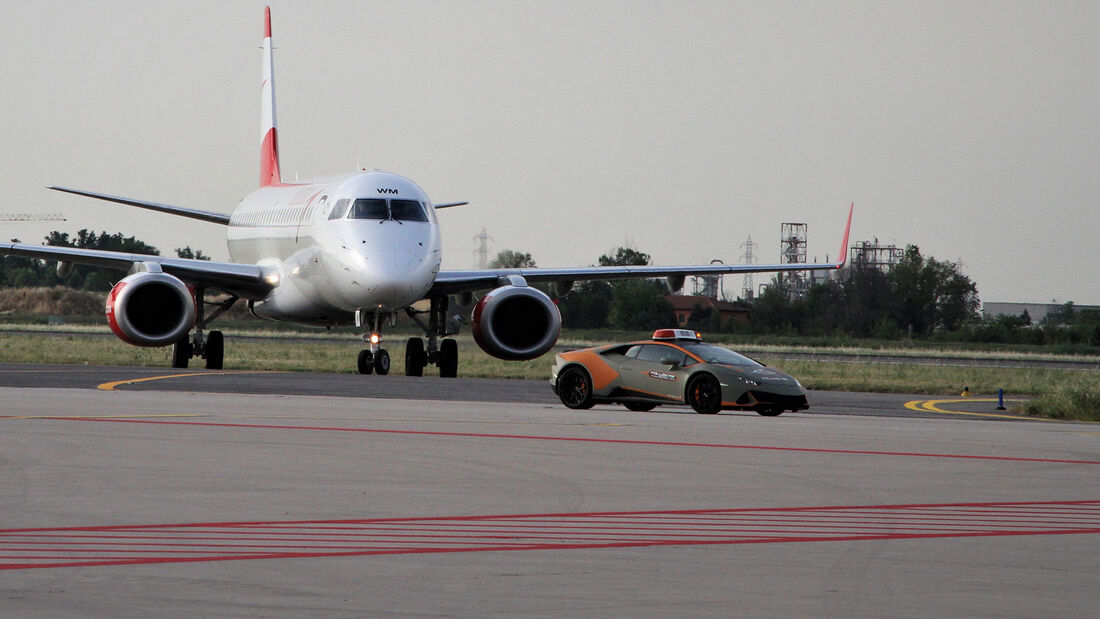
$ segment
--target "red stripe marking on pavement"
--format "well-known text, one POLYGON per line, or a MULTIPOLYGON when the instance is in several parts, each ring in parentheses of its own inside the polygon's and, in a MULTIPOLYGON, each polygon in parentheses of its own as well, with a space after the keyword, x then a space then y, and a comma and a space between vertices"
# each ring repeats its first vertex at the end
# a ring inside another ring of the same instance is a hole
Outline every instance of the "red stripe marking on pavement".
POLYGON ((701 545, 720 546, 741 544, 1085 534, 1100 534, 1100 500, 1077 501, 808 507, 508 515, 258 522, 230 522, 42 528, 0 529, 0 570, 241 560, 340 557, 435 553, 587 549, 701 545))
POLYGON ((1064 459, 1038 458, 961 454, 948 454, 812 448, 658 441, 526 435, 382 429, 361 428, 227 423, 211 422, 65 417, 45 417, 49 420, 110 423, 148 424, 230 428, 364 433, 412 435, 469 438, 485 438, 615 444, 734 449, 838 454, 964 459, 1025 462, 1100 465, 1100 461, 1064 459))

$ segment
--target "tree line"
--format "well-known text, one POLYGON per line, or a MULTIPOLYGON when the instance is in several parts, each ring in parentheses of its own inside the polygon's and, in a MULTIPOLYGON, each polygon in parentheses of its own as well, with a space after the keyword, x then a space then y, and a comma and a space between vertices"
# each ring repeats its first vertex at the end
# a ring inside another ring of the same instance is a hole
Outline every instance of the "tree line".
MULTIPOLYGON (((917 246, 908 246, 899 262, 887 271, 855 263, 823 283, 812 285, 803 298, 791 298, 785 279, 777 277, 755 300, 741 303, 748 311, 748 323, 725 320, 708 306, 696 306, 686 326, 708 332, 720 331, 743 334, 897 339, 907 337, 929 337, 953 341, 1045 345, 1075 348, 1100 346, 1100 312, 1079 309, 1069 302, 1040 321, 1032 321, 1026 312, 1018 316, 980 317, 977 287, 954 263, 923 256, 917 246)), ((558 301, 564 327, 574 329, 647 330, 677 325, 664 280, 582 281, 558 301)), ((0 255, 0 287, 45 287, 62 286, 91 291, 107 291, 120 277, 120 272, 77 265, 66 278, 58 278, 54 262, 18 256, 0 255)), ((73 235, 55 230, 44 238, 47 245, 159 255, 158 249, 132 236, 82 229, 73 235)), ((597 258, 598 266, 649 265, 650 255, 631 247, 620 247, 597 258)), ((537 266, 530 253, 504 249, 489 265, 494 268, 533 268, 537 266)), ((206 255, 187 246, 174 251, 180 258, 209 259, 206 255)))
MULTIPOLYGON (((76 265, 66 278, 58 277, 55 262, 20 256, 0 255, 0 287, 48 287, 61 286, 90 291, 108 291, 120 278, 121 271, 76 265)), ((46 245, 153 255, 160 255, 159 249, 131 236, 124 236, 120 233, 97 232, 87 229, 81 229, 75 235, 53 230, 44 239, 46 245)), ((188 246, 176 249, 177 257, 208 260, 201 250, 195 251, 188 246)), ((16 243, 21 242, 17 239, 11 240, 16 243)))
MULTIPOLYGON (((825 282, 812 285, 803 298, 793 298, 784 279, 777 276, 757 299, 740 303, 749 313, 748 323, 726 320, 708 306, 696 306, 686 326, 708 332, 726 332, 749 335, 814 336, 881 339, 928 338, 946 341, 1039 345, 1075 348, 1100 346, 1100 312, 1076 309, 1071 302, 1036 323, 1028 315, 981 317, 977 286, 955 263, 924 256, 917 245, 909 245, 898 262, 887 271, 854 262, 825 282)), ((580 283, 558 302, 565 328, 648 330, 676 324, 663 281, 627 280, 614 282, 597 281, 580 283)), ((649 255, 632 248, 620 248, 598 258, 599 266, 649 264, 649 255)), ((530 254, 508 250, 499 253, 493 267, 536 267, 530 254)))

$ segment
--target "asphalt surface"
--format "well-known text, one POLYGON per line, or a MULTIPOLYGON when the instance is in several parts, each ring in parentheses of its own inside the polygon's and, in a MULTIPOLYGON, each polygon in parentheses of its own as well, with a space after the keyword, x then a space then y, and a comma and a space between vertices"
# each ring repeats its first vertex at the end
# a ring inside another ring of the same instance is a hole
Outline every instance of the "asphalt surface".
POLYGON ((811 393, 811 410, 770 419, 746 412, 704 416, 677 407, 636 414, 614 405, 573 412, 557 403, 544 382, 51 366, 0 365, 0 609, 7 616, 642 616, 1094 616, 1100 605, 1100 425, 1004 418, 979 399, 811 393))
MULTIPOLYGON (((14 364, 0 364, 0 387, 103 389, 134 391, 160 391, 271 395, 303 395, 393 399, 508 402, 539 404, 560 408, 561 404, 552 392, 548 381, 464 378, 452 380, 429 376, 419 377, 308 373, 156 368, 14 364)), ((815 391, 809 394, 810 413, 883 416, 940 417, 948 413, 905 404, 916 402, 938 402, 944 399, 921 395, 831 392, 815 391)), ((1001 419, 1017 417, 997 408, 1000 402, 990 397, 950 398, 951 409, 972 419, 1001 419)), ((692 413, 687 407, 669 406, 656 409, 657 413, 692 413)), ((620 406, 600 406, 595 410, 620 409, 620 406)))

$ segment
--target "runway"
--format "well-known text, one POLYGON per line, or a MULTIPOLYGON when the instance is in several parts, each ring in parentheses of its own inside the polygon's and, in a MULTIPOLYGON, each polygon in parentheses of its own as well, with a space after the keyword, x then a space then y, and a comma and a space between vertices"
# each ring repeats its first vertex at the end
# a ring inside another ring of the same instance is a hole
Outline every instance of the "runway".
POLYGON ((637 414, 612 405, 578 413, 559 405, 545 383, 142 369, 0 365, 0 527, 0 593, 6 613, 19 616, 308 616, 519 616, 870 616, 1091 616, 1100 603, 1094 577, 1100 570, 1100 425, 997 418, 989 403, 928 402, 906 409, 913 397, 812 393, 810 411, 773 418, 741 413, 703 416, 676 407, 637 414))

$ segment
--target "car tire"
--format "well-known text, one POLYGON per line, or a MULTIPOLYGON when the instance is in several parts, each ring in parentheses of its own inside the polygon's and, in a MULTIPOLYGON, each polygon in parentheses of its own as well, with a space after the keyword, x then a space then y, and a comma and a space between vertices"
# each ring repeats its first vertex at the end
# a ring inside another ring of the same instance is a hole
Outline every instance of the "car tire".
POLYGON ((713 375, 704 373, 692 378, 687 387, 685 399, 692 409, 701 414, 715 414, 721 410, 722 400, 721 386, 713 375))
POLYGON ((589 409, 595 404, 592 395, 592 382, 587 372, 579 367, 570 367, 560 374, 557 381, 557 392, 562 403, 570 409, 589 409))
POLYGON ((760 415, 769 417, 773 417, 781 415, 784 412, 783 409, 775 408, 762 408, 755 411, 760 415))
POLYGON ((654 409, 657 405, 656 403, 636 402, 624 402, 623 404, 628 410, 638 412, 646 412, 654 409))

